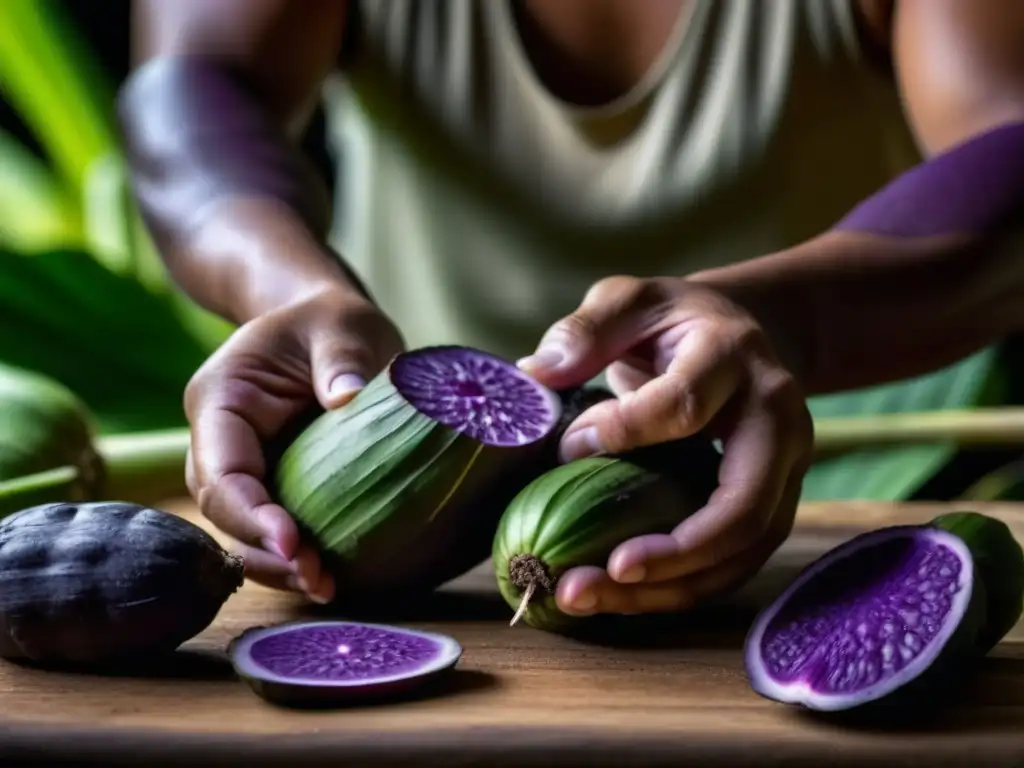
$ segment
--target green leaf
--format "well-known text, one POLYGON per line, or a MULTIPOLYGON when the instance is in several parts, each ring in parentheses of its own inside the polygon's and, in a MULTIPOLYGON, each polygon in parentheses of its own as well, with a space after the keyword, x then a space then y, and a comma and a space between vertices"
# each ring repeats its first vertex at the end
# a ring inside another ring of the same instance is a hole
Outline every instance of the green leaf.
POLYGON ((965 501, 1006 501, 1019 502, 1024 501, 1024 456, 1004 465, 981 477, 966 490, 960 498, 965 501))
POLYGON ((80 215, 74 201, 47 166, 16 139, 0 130, 0 247, 24 250, 73 246, 82 244, 84 234, 80 215))
POLYGON ((0 86, 6 99, 37 138, 71 192, 78 197, 84 191, 86 177, 93 162, 117 147, 117 135, 114 125, 114 88, 77 30, 54 0, 3 0, 0 4, 0 86))
MULTIPOLYGON (((943 369, 921 377, 856 391, 811 398, 808 406, 816 418, 956 409, 981 405, 997 395, 1000 383, 999 348, 990 347, 943 369)), ((813 466, 805 478, 802 500, 859 499, 889 501, 905 500, 953 458, 957 448, 952 445, 910 445, 882 449, 857 451, 837 457, 822 459, 813 466)))
POLYGON ((184 425, 181 401, 185 385, 210 351, 181 324, 175 303, 169 296, 152 293, 129 277, 114 274, 90 258, 87 252, 60 249, 28 256, 0 251, 0 327, 18 330, 0 335, 0 360, 48 375, 77 392, 94 412, 103 431, 154 429, 184 425))

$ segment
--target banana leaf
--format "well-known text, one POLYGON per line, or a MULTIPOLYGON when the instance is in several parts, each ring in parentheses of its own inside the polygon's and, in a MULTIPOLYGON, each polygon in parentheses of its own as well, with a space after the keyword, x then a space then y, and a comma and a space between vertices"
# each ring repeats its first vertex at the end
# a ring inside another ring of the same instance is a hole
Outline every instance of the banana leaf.
POLYGON ((95 414, 102 432, 149 430, 183 425, 182 392, 190 377, 207 356, 210 350, 181 324, 173 298, 152 293, 131 277, 112 273, 80 250, 65 249, 23 255, 0 250, 0 360, 48 375, 75 391, 95 414))
MULTIPOLYGON (((999 348, 994 346, 982 350, 950 366, 920 377, 855 391, 811 398, 808 406, 815 418, 852 416, 960 409, 994 404, 1004 398, 999 348)), ((887 501, 908 500, 921 487, 953 459, 957 452, 955 444, 929 444, 859 450, 817 461, 805 478, 802 500, 857 499, 887 501)))

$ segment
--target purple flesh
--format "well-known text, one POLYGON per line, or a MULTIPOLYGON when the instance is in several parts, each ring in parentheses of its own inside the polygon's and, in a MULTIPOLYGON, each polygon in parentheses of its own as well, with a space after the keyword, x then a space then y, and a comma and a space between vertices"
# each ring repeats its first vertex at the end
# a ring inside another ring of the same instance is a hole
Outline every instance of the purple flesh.
POLYGON ((531 444, 546 437, 553 430, 560 414, 560 404, 556 395, 510 363, 489 354, 461 347, 434 347, 402 355, 392 363, 391 378, 396 388, 418 411, 442 424, 485 444, 495 446, 515 446, 531 444))
POLYGON ((899 527, 864 535, 824 556, 796 580, 782 596, 757 619, 747 640, 746 665, 754 690, 770 698, 820 709, 839 709, 881 697, 919 675, 934 660, 958 626, 972 594, 972 561, 963 541, 943 531, 899 527))
POLYGON ((429 675, 454 666, 461 655, 461 647, 453 638, 443 635, 383 625, 338 621, 311 621, 251 630, 242 635, 233 645, 231 653, 237 671, 245 677, 278 684, 319 687, 372 687, 429 675))

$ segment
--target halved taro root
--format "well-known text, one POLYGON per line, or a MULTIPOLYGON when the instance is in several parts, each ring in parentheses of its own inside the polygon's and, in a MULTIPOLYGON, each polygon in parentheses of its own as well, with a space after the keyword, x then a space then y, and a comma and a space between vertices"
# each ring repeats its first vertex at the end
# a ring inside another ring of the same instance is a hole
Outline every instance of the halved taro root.
POLYGON ((977 574, 970 550, 960 537, 931 526, 894 526, 858 536, 817 559, 757 618, 746 639, 745 666, 753 689, 766 698, 819 711, 836 711, 916 700, 925 693, 934 693, 958 680, 968 661, 977 656, 976 640, 985 618, 985 588, 977 574))
POLYGON ((427 347, 399 355, 346 406, 319 416, 283 453, 275 471, 277 497, 320 548, 325 564, 335 574, 341 602, 378 601, 376 595, 429 591, 486 559, 499 517, 512 496, 539 473, 563 409, 559 397, 508 362, 487 353, 463 347, 427 347))
POLYGON ((232 641, 228 650, 235 671, 259 696, 273 703, 293 707, 327 707, 366 703, 419 692, 457 665, 463 649, 454 638, 446 635, 380 624, 345 621, 300 621, 267 627, 259 627, 248 630, 232 641))

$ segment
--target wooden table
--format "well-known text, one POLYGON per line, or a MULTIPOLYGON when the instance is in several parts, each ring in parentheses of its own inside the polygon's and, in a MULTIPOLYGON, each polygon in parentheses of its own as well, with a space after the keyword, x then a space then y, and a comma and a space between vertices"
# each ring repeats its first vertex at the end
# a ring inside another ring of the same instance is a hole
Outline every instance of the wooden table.
MULTIPOLYGON (((221 652, 230 637, 250 626, 294 618, 301 609, 293 598, 248 585, 229 601, 213 627, 185 646, 180 664, 143 679, 63 675, 0 663, 0 766, 30 762, 111 765, 312 765, 349 766, 406 765, 821 765, 1024 766, 1024 626, 1019 626, 986 663, 983 673, 939 724, 900 732, 845 728, 820 722, 759 698, 749 690, 741 667, 741 639, 757 605, 779 589, 801 564, 860 530, 898 522, 924 521, 942 508, 934 505, 890 505, 850 503, 804 505, 793 537, 766 568, 761 579, 727 602, 694 615, 669 648, 604 649, 522 627, 508 628, 509 611, 497 597, 486 569, 474 572, 445 588, 420 616, 394 620, 451 633, 464 644, 465 653, 447 695, 389 706, 329 712, 298 712, 273 708, 233 678, 221 652)), ((1007 521, 1024 541, 1024 504, 975 507, 1007 521)), ((191 506, 178 502, 164 507, 198 520, 191 506)))

